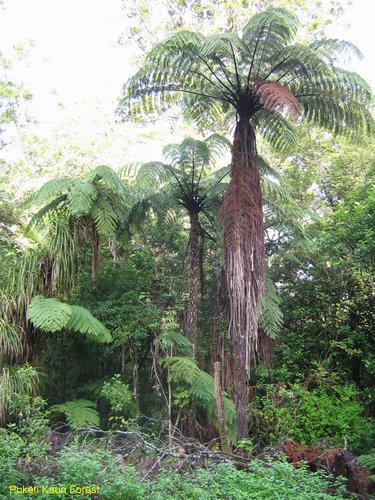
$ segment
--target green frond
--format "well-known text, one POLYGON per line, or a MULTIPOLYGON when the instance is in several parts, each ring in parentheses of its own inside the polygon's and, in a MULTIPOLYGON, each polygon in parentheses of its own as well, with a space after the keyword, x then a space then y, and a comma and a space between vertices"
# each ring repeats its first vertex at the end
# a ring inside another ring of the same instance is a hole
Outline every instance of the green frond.
POLYGON ((318 50, 327 62, 332 66, 336 63, 339 58, 343 58, 345 62, 351 62, 353 58, 362 59, 363 55, 362 53, 356 45, 350 42, 343 40, 335 39, 329 38, 331 39, 325 39, 317 40, 311 43, 311 47, 318 50))
POLYGON ((271 61, 265 61, 265 68, 263 71, 267 71, 267 77, 270 76, 272 80, 280 76, 280 84, 292 80, 297 82, 301 79, 308 79, 312 78, 317 79, 318 75, 328 76, 333 75, 331 67, 322 57, 320 53, 310 45, 297 43, 282 49, 277 55, 273 57, 271 61))
POLYGON ((36 205, 42 205, 51 201, 51 198, 59 197, 68 190, 72 188, 76 182, 76 180, 69 178, 59 178, 48 181, 36 192, 28 198, 23 206, 25 209, 31 206, 36 205))
POLYGON ((82 180, 80 181, 76 181, 71 189, 68 194, 67 200, 69 208, 70 214, 77 216, 84 215, 90 213, 93 203, 96 199, 99 193, 98 188, 91 182, 82 180))
POLYGON ((35 214, 32 217, 27 227, 27 231, 29 231, 41 224, 46 216, 52 212, 56 211, 59 207, 65 203, 67 199, 67 193, 59 196, 43 207, 35 214))
POLYGON ((71 330, 84 334, 91 339, 100 342, 110 342, 112 339, 110 334, 106 327, 92 315, 90 311, 80 306, 66 304, 54 298, 46 298, 41 296, 37 296, 32 299, 27 311, 27 319, 33 323, 38 328, 46 332, 56 332, 64 329, 71 330))
POLYGON ((172 382, 179 383, 184 383, 190 385, 194 384, 195 381, 200 374, 200 370, 195 360, 189 357, 181 357, 175 356, 170 358, 165 358, 164 363, 168 365, 169 369, 170 379, 172 382))
POLYGON ((348 95, 339 94, 337 91, 327 92, 321 92, 312 96, 300 97, 299 101, 302 107, 304 116, 309 122, 331 131, 335 134, 352 135, 363 133, 371 134, 374 130, 374 120, 366 105, 360 103, 348 95))
POLYGON ((283 324, 283 315, 279 305, 281 301, 276 288, 269 276, 266 273, 265 284, 265 292, 262 303, 259 324, 260 327, 268 337, 275 339, 279 333, 283 324))
POLYGON ((111 342, 112 338, 108 329, 98 320, 93 316, 89 310, 83 307, 75 305, 70 305, 71 314, 65 326, 66 329, 75 331, 84 334, 92 340, 99 342, 111 342))
POLYGON ((160 185, 164 183, 170 178, 170 174, 167 168, 167 165, 161 162, 149 162, 144 164, 140 164, 138 171, 137 178, 137 184, 148 189, 152 188, 154 192, 156 185, 160 185))
POLYGON ((122 182, 120 178, 116 172, 111 168, 107 166, 102 165, 97 167, 91 171, 86 175, 86 179, 95 182, 102 180, 115 192, 119 190, 122 186, 122 182))
POLYGON ((30 303, 27 312, 27 319, 33 323, 38 328, 46 332, 54 332, 62 330, 67 324, 72 313, 71 307, 67 304, 61 302, 54 298, 47 298, 40 296, 35 296, 30 303))
MULTIPOLYGON (((193 398, 200 407, 206 411, 215 422, 217 421, 217 411, 214 386, 214 380, 212 376, 206 372, 200 370, 199 374, 193 383, 191 389, 191 394, 193 398)), ((228 430, 229 436, 232 442, 235 442, 236 438, 235 407, 234 403, 228 398, 224 396, 224 402, 225 418, 228 430)))
POLYGON ((244 29, 242 38, 249 48, 249 62, 252 68, 252 75, 257 74, 258 69, 264 60, 274 60, 274 56, 293 40, 296 34, 299 23, 297 18, 292 12, 285 9, 277 8, 273 8, 257 14, 251 17, 244 29))
POLYGON ((247 53, 248 49, 247 45, 234 33, 220 33, 218 34, 214 34, 207 37, 202 44, 199 51, 200 56, 206 59, 212 57, 220 59, 226 58, 232 60, 233 56, 233 52, 247 53))
POLYGON ((291 205, 296 207, 296 204, 289 192, 282 185, 266 175, 262 175, 260 179, 262 190, 263 196, 265 200, 269 200, 274 202, 276 201, 291 205))
POLYGON ((265 110, 260 110, 254 117, 254 125, 256 129, 274 149, 275 151, 287 153, 293 151, 297 144, 297 136, 295 128, 291 121, 278 114, 265 110))
POLYGON ((335 88, 340 88, 347 92, 348 95, 363 103, 369 103, 373 100, 373 95, 372 90, 368 83, 359 75, 355 72, 354 72, 337 67, 333 69, 333 75, 334 75, 332 88, 329 90, 335 90, 335 88))
MULTIPOLYGON (((170 58, 176 59, 176 54, 192 54, 193 56, 200 51, 205 39, 204 36, 198 33, 187 30, 182 30, 172 34, 171 36, 164 41, 157 43, 147 56, 147 60, 154 62, 158 64, 163 63, 165 66, 169 64, 170 58)), ((176 69, 170 68, 171 71, 176 71, 176 69)))
POLYGON ((100 428, 100 417, 98 412, 96 409, 96 403, 86 399, 78 399, 55 405, 49 408, 54 413, 61 413, 65 414, 68 425, 73 429, 86 428, 100 428))
POLYGON ((94 202, 91 208, 91 216, 94 221, 97 232, 101 236, 107 237, 115 234, 117 226, 119 221, 118 217, 113 208, 110 202, 107 198, 103 192, 99 192, 98 196, 94 202))

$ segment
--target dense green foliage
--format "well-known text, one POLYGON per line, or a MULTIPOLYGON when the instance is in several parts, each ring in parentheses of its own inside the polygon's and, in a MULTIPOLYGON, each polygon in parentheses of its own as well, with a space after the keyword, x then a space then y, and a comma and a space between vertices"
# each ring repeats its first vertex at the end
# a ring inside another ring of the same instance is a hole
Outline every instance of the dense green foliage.
MULTIPOLYGON (((175 28, 203 29, 196 33, 182 29, 154 47, 138 74, 125 85, 120 110, 130 118, 182 102, 182 112, 198 123, 199 138, 176 139, 163 149, 165 162, 129 163, 117 171, 86 159, 72 160, 61 144, 49 144, 43 137, 22 137, 32 149, 19 164, 0 159, 0 244, 0 498, 19 498, 20 494, 9 492, 9 484, 68 489, 73 485, 100 486, 100 499, 168 498, 185 499, 320 499, 345 496, 343 481, 320 471, 312 474, 306 464, 294 468, 278 451, 286 438, 305 445, 350 448, 374 475, 375 351, 374 345, 375 263, 375 137, 359 135, 359 129, 372 133, 371 90, 359 75, 336 68, 336 59, 357 49, 351 44, 327 39, 278 47, 296 35, 297 21, 280 0, 270 15, 279 21, 267 35, 272 49, 268 54, 263 36, 269 14, 260 14, 248 22, 248 6, 220 2, 228 17, 217 19, 218 1, 200 3, 162 2, 160 8, 181 14, 175 26, 159 26, 158 37, 175 28), (263 109, 253 125, 266 141, 260 140, 258 160, 262 193, 266 263, 265 289, 247 379, 248 402, 244 406, 249 422, 245 439, 237 441, 234 377, 238 366, 228 330, 230 319, 223 250, 223 225, 219 213, 230 178, 228 162, 230 99, 238 105, 245 93, 258 105, 270 101, 278 110, 263 109), (299 120, 292 124, 284 109, 287 101, 318 126, 330 126, 333 134, 299 120), (40 187, 17 191, 21 173, 30 181, 36 172, 51 177, 40 187), (280 89, 279 80, 298 96, 317 88, 312 105, 304 94, 297 107, 293 97, 280 89), (273 83, 258 94, 255 70, 273 83), (208 133, 208 125, 227 137, 208 133), (218 36, 217 26, 229 30, 218 36), (258 37, 246 40, 253 29, 258 37), (190 22, 180 13, 190 11, 190 22), (246 26, 241 40, 239 25, 246 26), (250 72, 244 71, 253 56, 250 72)), ((5 78, 7 63, 0 54, 0 132, 17 123, 21 101, 32 98, 28 92, 5 78)), ((153 5, 145 0, 130 9, 132 35, 140 47, 150 46, 142 21, 152 21, 153 5)), ((293 4, 302 15, 305 33, 315 34, 331 19, 311 18, 308 2, 297 0, 293 4)), ((36 498, 70 498, 69 494, 40 492, 36 498)), ((258 0, 250 8, 257 13, 270 2, 258 0)), ((327 2, 334 11, 341 8, 334 0, 327 2)), ((80 498, 92 498, 84 491, 80 498)))

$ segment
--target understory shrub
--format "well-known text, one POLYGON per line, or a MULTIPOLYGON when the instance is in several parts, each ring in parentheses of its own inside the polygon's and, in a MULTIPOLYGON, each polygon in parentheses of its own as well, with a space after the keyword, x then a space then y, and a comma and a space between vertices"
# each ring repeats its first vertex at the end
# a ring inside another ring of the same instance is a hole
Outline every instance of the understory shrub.
POLYGON ((316 388, 309 390, 298 384, 294 384, 290 386, 268 386, 264 394, 256 397, 249 407, 250 415, 253 423, 252 432, 262 445, 274 445, 285 439, 292 439, 307 445, 323 442, 337 446, 342 446, 346 443, 356 452, 362 453, 371 448, 374 437, 374 426, 372 420, 363 416, 364 410, 363 406, 357 398, 357 393, 352 385, 338 385, 331 388, 316 388))
MULTIPOLYGON (((205 468, 185 465, 183 472, 177 472, 172 463, 152 477, 141 477, 134 466, 126 464, 123 456, 114 452, 80 444, 76 441, 62 450, 58 455, 49 457, 50 464, 44 467, 30 479, 20 478, 16 473, 12 476, 11 462, 3 462, 0 492, 0 499, 19 499, 19 494, 9 492, 9 485, 13 484, 37 486, 39 491, 32 498, 50 500, 55 498, 68 499, 73 498, 71 488, 99 488, 99 498, 105 500, 134 500, 148 498, 157 500, 172 499, 197 499, 201 500, 220 499, 268 499, 289 499, 304 500, 308 498, 321 499, 342 498, 343 484, 340 480, 334 480, 322 471, 312 473, 303 465, 297 468, 287 462, 283 456, 264 462, 255 459, 246 470, 238 470, 233 463, 208 464, 205 468)), ((19 442, 9 435, 5 436, 1 435, 3 451, 14 459, 19 451, 19 442), (3 443, 8 443, 5 449, 3 443)), ((78 489, 80 499, 90 499, 96 491, 86 492, 78 489)), ((159 456, 153 456, 150 463, 158 463, 159 456)))

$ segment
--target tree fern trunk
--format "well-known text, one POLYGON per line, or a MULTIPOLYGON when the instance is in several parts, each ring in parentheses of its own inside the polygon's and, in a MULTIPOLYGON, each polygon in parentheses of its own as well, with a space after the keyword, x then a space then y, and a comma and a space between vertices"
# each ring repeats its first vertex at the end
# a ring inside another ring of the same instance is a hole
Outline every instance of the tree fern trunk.
POLYGON ((239 438, 246 437, 248 432, 248 417, 246 411, 247 399, 247 384, 251 357, 257 345, 257 326, 260 308, 260 301, 264 287, 264 241, 262 199, 257 158, 255 134, 247 118, 241 118, 237 124, 232 147, 232 176, 226 193, 221 211, 221 215, 224 225, 224 253, 229 304, 229 334, 232 344, 234 359, 234 377, 233 384, 236 409, 236 418, 239 438))
POLYGON ((193 346, 193 357, 196 358, 197 340, 197 299, 199 275, 199 225, 198 214, 195 212, 190 212, 190 266, 189 289, 189 302, 187 316, 187 332, 193 346))

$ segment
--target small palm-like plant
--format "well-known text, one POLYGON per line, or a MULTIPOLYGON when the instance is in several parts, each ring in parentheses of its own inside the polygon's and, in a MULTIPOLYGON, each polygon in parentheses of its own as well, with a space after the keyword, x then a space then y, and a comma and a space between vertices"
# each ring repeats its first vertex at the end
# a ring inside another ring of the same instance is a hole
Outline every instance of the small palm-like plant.
POLYGON ((107 166, 99 166, 93 170, 84 178, 59 178, 50 180, 27 200, 25 207, 36 206, 43 207, 32 217, 29 228, 51 225, 54 234, 51 240, 51 250, 46 267, 45 274, 51 276, 51 292, 55 291, 59 273, 64 269, 64 262, 68 254, 72 255, 77 252, 71 247, 84 242, 90 243, 92 250, 92 279, 95 280, 99 265, 99 253, 100 237, 108 237, 114 234, 124 215, 128 195, 122 182, 115 172, 107 166), (53 260, 53 253, 57 258, 53 260))
POLYGON ((358 75, 334 66, 337 58, 348 53, 359 55, 358 49, 350 43, 331 39, 318 41, 308 44, 295 41, 299 21, 293 13, 283 9, 270 9, 251 18, 245 27, 241 37, 233 33, 216 34, 206 37, 199 33, 180 31, 155 46, 148 55, 142 68, 125 85, 119 111, 123 117, 131 117, 137 114, 166 108, 180 102, 184 112, 196 121, 200 126, 213 125, 232 113, 235 125, 232 149, 232 175, 221 211, 224 228, 224 251, 230 307, 229 331, 235 359, 234 390, 239 438, 247 436, 247 376, 252 351, 257 343, 257 326, 264 286, 264 246, 262 196, 257 158, 256 133, 262 134, 272 145, 282 149, 292 145, 295 140, 293 121, 304 118, 335 133, 351 133, 373 130, 373 120, 366 106, 371 99, 371 92, 365 81, 358 75))

